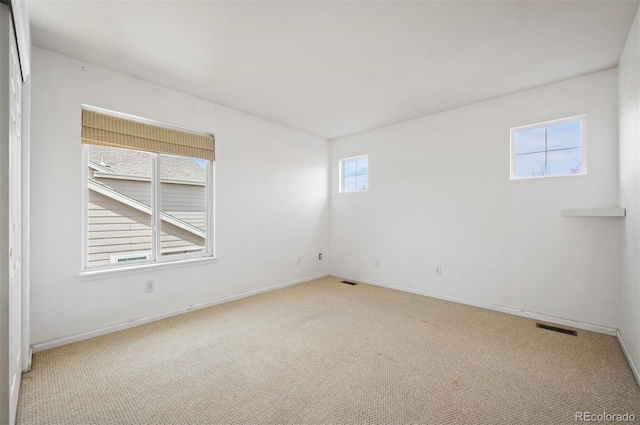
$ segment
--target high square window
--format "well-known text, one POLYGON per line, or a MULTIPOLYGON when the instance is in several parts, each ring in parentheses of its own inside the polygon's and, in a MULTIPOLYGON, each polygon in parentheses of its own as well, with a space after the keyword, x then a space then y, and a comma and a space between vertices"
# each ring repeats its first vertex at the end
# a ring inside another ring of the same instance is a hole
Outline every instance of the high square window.
POLYGON ((518 127, 511 129, 511 179, 522 179, 542 177, 567 176, 583 175, 587 173, 586 160, 586 115, 518 127))
POLYGON ((361 155, 363 156, 351 157, 340 160, 340 192, 343 193, 350 192, 367 191, 369 187, 369 164, 368 155, 361 155))

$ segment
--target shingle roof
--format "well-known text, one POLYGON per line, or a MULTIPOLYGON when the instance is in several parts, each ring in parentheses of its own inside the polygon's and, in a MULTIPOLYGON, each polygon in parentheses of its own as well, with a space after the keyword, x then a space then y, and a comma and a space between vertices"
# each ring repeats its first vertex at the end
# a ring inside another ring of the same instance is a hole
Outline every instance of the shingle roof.
MULTIPOLYGON (((152 163, 151 157, 147 152, 90 145, 88 150, 89 152, 89 161, 106 168, 114 174, 151 178, 152 163)), ((206 174, 203 166, 200 165, 196 159, 166 155, 161 156, 161 178, 199 182, 205 183, 206 179, 206 174)))

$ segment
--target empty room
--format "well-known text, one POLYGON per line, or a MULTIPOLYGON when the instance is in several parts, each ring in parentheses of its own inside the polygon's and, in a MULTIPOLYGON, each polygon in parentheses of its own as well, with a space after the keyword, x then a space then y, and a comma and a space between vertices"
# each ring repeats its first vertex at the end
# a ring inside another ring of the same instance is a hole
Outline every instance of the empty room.
POLYGON ((640 1, 234 1, 0 0, 0 425, 171 424, 495 424, 640 423, 640 1))

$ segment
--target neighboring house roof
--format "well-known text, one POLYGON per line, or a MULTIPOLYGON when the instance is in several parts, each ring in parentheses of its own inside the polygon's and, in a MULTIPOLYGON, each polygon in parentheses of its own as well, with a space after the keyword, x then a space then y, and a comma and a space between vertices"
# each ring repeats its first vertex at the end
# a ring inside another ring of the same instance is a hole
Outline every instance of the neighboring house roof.
MULTIPOLYGON (((88 180, 88 188, 103 195, 150 215, 152 211, 150 207, 138 201, 120 193, 105 185, 93 180, 88 180)), ((195 220, 196 225, 191 224, 172 215, 164 212, 161 212, 161 220, 181 228, 203 238, 205 237, 204 226, 199 228, 200 222, 204 220, 204 213, 201 213, 203 217, 202 220, 195 220)))
MULTIPOLYGON (((90 145, 89 152, 89 161, 93 168, 102 173, 110 173, 135 177, 151 178, 151 172, 152 168, 150 155, 146 152, 124 149, 119 149, 94 145, 90 145)), ((191 158, 163 155, 161 158, 161 178, 182 181, 188 181, 204 183, 206 180, 206 173, 203 166, 200 165, 196 159, 191 158)))
POLYGON ((204 232, 206 228, 206 215, 204 212, 192 211, 188 212, 180 211, 165 211, 164 213, 189 224, 194 227, 196 227, 204 232))

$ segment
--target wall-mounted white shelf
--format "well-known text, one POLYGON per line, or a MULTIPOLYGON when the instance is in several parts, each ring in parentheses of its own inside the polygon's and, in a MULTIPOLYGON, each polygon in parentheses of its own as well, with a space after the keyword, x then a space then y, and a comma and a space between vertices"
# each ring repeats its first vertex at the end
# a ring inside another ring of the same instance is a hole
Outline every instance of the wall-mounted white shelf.
POLYGON ((561 209, 561 216, 568 217, 624 217, 626 214, 626 208, 586 208, 584 209, 561 209))

